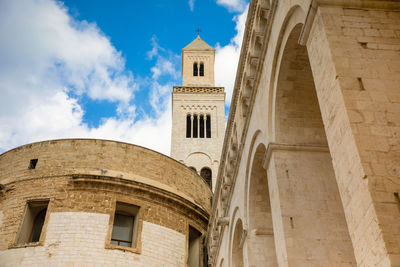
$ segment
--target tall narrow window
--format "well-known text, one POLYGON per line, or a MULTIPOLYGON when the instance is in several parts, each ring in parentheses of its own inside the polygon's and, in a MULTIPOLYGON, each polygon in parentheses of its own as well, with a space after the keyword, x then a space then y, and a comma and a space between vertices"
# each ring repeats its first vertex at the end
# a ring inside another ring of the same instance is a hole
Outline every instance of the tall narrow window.
POLYGON ((124 203, 117 202, 116 207, 114 218, 111 240, 110 244, 114 245, 127 247, 131 247, 135 248, 136 244, 138 229, 138 221, 139 207, 132 205, 124 203))
POLYGON ((190 267, 200 267, 200 261, 201 241, 201 233, 194 228, 190 226, 189 227, 189 234, 188 255, 187 266, 190 267))
POLYGON ((187 115, 186 120, 186 138, 190 138, 191 136, 191 116, 189 115, 187 115))
POLYGON ((198 117, 199 116, 195 115, 193 117, 193 138, 197 138, 198 136, 198 117))
POLYGON ((200 63, 200 76, 204 76, 204 64, 202 63, 200 63))
POLYGON ((206 120, 206 136, 207 138, 211 138, 211 116, 209 115, 207 115, 206 120))
POLYGON ((211 189, 212 187, 212 173, 211 169, 210 169, 206 167, 202 168, 200 172, 200 176, 207 182, 211 189))
POLYGON ((196 61, 193 65, 193 76, 198 76, 198 64, 196 61))
POLYGON ((199 120, 200 128, 200 132, 199 136, 200 138, 204 138, 204 116, 202 115, 200 115, 200 122, 199 120))
POLYGON ((47 211, 49 201, 34 201, 36 202, 31 202, 27 204, 27 206, 22 224, 17 242, 19 244, 24 244, 28 243, 39 242, 47 211))

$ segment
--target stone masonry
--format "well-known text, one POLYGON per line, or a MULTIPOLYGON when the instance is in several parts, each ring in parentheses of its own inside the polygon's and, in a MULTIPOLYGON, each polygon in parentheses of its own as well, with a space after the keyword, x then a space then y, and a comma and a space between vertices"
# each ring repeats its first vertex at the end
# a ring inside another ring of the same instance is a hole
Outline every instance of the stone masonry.
POLYGON ((205 234, 210 206, 211 191, 203 179, 179 162, 156 152, 137 146, 113 141, 80 139, 70 139, 35 143, 16 148, 0 155, 0 181, 1 185, 0 200, 0 266, 54 266, 91 265, 152 266, 185 266, 188 255, 189 226, 205 234), (116 207, 116 202, 128 203, 139 207, 138 220, 137 241, 135 248, 110 245, 110 241, 116 207), (17 243, 27 203, 40 200, 48 202, 46 216, 39 241, 34 243, 17 243), (30 159, 39 159, 34 169, 28 169, 30 159))
POLYGON ((255 0, 250 3, 231 107, 224 142, 207 237, 210 266, 400 266, 400 167, 399 133, 400 121, 400 5, 398 1, 374 1, 299 0, 293 1, 255 0))

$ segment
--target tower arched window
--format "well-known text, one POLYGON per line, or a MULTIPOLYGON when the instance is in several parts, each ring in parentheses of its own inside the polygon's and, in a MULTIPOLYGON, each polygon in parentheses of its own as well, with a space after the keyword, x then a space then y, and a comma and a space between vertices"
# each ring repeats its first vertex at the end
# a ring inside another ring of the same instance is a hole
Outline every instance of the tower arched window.
POLYGON ((199 120, 200 118, 199 122, 200 130, 199 136, 200 138, 204 138, 205 136, 204 132, 205 128, 204 125, 205 127, 204 122, 204 116, 202 115, 200 115, 199 120))
POLYGON ((191 115, 187 115, 186 118, 186 138, 190 138, 191 136, 191 115))
POLYGON ((194 62, 193 67, 193 76, 198 76, 198 63, 196 62, 194 62))
POLYGON ((206 138, 211 138, 211 117, 212 116, 208 115, 206 117, 206 138))
POLYGON ((204 63, 200 63, 200 67, 199 72, 200 72, 200 76, 204 76, 204 63))
POLYGON ((205 167, 203 168, 202 168, 200 172, 200 176, 205 180, 210 187, 211 189, 212 187, 212 172, 210 168, 206 167, 205 167))
POLYGON ((193 117, 193 138, 197 138, 198 136, 198 117, 199 116, 195 115, 193 117))

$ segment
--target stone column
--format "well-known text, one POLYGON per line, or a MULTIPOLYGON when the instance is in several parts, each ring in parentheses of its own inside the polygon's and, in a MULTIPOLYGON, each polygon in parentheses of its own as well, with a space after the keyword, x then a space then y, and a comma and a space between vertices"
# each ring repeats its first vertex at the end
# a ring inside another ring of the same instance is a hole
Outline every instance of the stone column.
POLYGON ((400 71, 400 12, 394 10, 399 10, 399 3, 387 1, 371 1, 371 6, 344 8, 337 6, 316 7, 315 18, 307 18, 312 24, 307 41, 307 48, 315 81, 317 93, 337 180, 358 265, 381 266, 400 265, 400 219, 396 196, 400 190, 400 71))
POLYGON ((267 163, 268 182, 271 199, 272 216, 274 231, 276 250, 279 266, 310 266, 314 265, 329 266, 354 265, 355 261, 351 240, 348 232, 340 197, 331 162, 331 158, 327 147, 302 145, 298 146, 292 146, 275 144, 269 147, 270 153, 270 158, 267 163))

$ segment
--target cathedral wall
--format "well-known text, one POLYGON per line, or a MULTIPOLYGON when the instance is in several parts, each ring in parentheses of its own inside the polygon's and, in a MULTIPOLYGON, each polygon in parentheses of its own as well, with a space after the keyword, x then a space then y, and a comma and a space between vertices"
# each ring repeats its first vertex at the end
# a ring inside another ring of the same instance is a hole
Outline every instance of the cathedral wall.
MULTIPOLYGON (((327 266, 334 261, 336 266, 396 266, 400 263, 399 252, 399 194, 397 164, 399 156, 398 149, 398 120, 399 52, 399 17, 394 1, 371 1, 368 5, 364 2, 315 1, 315 6, 310 6, 310 1, 259 1, 251 1, 240 63, 227 130, 229 139, 225 141, 221 161, 223 173, 219 176, 209 231, 209 247, 213 266, 232 266, 232 229, 237 219, 243 220, 243 248, 244 266, 264 266, 265 262, 253 263, 251 257, 252 233, 249 210, 250 193, 248 180, 255 149, 260 142, 266 146, 265 161, 276 166, 268 171, 268 180, 276 250, 279 266, 309 266, 313 263, 327 266), (302 27, 300 36, 296 36, 295 43, 301 43, 308 53, 295 55, 297 61, 285 66, 284 57, 284 47, 291 30, 299 23, 302 27), (279 143, 314 143, 326 148, 325 156, 318 157, 318 161, 310 160, 309 152, 277 151, 279 143), (308 83, 296 77, 307 78, 303 72, 309 61, 318 101, 308 101, 309 94, 302 96, 301 89, 308 83), (321 221, 300 218, 300 225, 296 225, 296 218, 290 219, 291 212, 286 207, 305 203, 305 207, 290 208, 306 214, 315 212, 321 221), (253 78, 251 72, 257 64, 257 38, 264 40, 261 67, 253 78), (331 173, 324 175, 307 174, 304 184, 298 176, 308 170, 326 170, 330 167, 331 173), (307 231, 310 236, 324 232, 325 237, 317 237, 309 244, 300 241, 307 231), (231 160, 232 142, 237 137, 240 147, 237 158, 231 160), (296 179, 285 185, 285 170, 291 170, 296 179), (313 110, 306 109, 316 103, 320 106, 321 116, 313 116, 313 110), (268 21, 262 33, 256 36, 260 21, 268 21), (300 191, 294 193, 290 191, 291 186, 299 186, 300 191), (330 178, 326 185, 318 177, 330 178), (287 77, 278 81, 280 71, 287 77), (309 114, 314 119, 303 121, 309 114), (302 257, 307 263, 295 261, 302 257), (285 90, 275 92, 275 86, 285 90), (290 197, 305 198, 305 202, 290 197), (290 155, 298 153, 295 161, 290 155), (229 217, 229 224, 225 224, 225 217, 229 217), (296 231, 300 231, 300 235, 291 235, 296 231), (277 103, 277 98, 283 99, 281 103, 277 103), (311 226, 308 230, 301 228, 311 226)), ((271 245, 262 251, 270 251, 271 245)))
POLYGON ((5 171, 0 173, 1 188, 0 195, 0 257, 1 266, 19 266, 46 265, 69 266, 74 263, 87 264, 130 266, 134 263, 139 266, 185 266, 188 255, 189 225, 201 234, 205 233, 208 219, 211 191, 204 180, 185 166, 167 157, 141 147, 109 141, 95 140, 56 140, 28 145, 6 152, 0 156, 0 167, 5 171), (136 228, 136 246, 131 247, 115 246, 110 242, 118 203, 124 203, 138 207, 136 228), (47 210, 39 241, 27 243, 19 241, 29 204, 37 201, 48 202, 47 210), (35 169, 27 169, 31 158, 39 158, 35 169), (161 182, 166 181, 167 185, 161 182))
POLYGON ((208 185, 188 168, 175 160, 156 152, 142 147, 120 142, 90 139, 66 139, 40 142, 18 147, 0 155, 0 184, 6 184, 36 177, 42 177, 81 174, 117 177, 121 179, 148 184, 174 193, 200 205, 204 209, 208 210, 210 206, 209 193, 204 194, 208 189, 208 185), (39 159, 35 169, 28 169, 31 159, 39 159))
POLYGON ((104 245, 106 241, 109 224, 109 214, 81 212, 51 212, 47 228, 46 239, 43 246, 37 246, 0 251, 1 266, 70 266, 75 264, 84 265, 123 266, 168 266, 172 267, 185 265, 186 236, 174 230, 155 224, 148 222, 143 222, 142 237, 142 254, 136 254, 114 249, 106 249, 104 245))
POLYGON ((399 84, 400 56, 398 52, 400 41, 399 29, 400 19, 399 12, 364 8, 320 7, 316 16, 307 45, 309 51, 316 84, 318 97, 322 103, 321 108, 337 178, 358 263, 362 265, 381 265, 400 264, 400 230, 398 193, 400 190, 399 183, 393 182, 399 179, 398 165, 400 156, 398 148, 399 138, 398 132, 399 122, 399 84))

